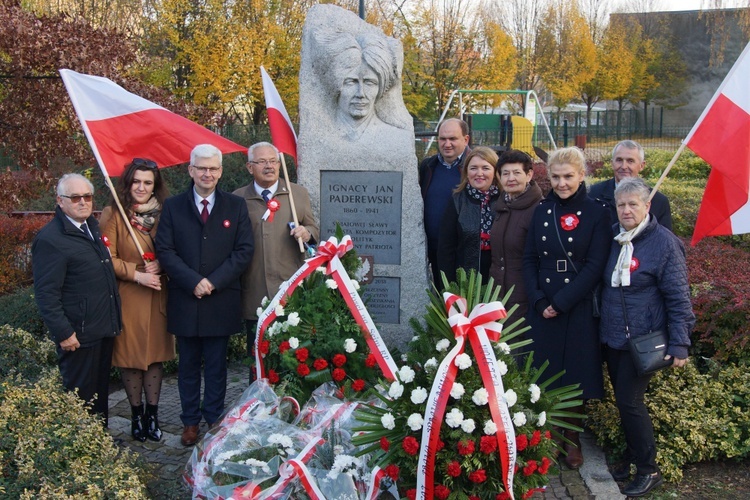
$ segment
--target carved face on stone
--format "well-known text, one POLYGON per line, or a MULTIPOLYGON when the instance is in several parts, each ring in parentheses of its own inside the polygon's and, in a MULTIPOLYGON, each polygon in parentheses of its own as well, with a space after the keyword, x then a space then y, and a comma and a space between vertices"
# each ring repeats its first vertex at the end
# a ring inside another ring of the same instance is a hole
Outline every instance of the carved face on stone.
POLYGON ((343 81, 340 90, 338 101, 339 110, 357 120, 362 120, 368 117, 373 113, 375 104, 379 91, 379 85, 377 73, 362 61, 358 68, 347 71, 344 75, 343 81))

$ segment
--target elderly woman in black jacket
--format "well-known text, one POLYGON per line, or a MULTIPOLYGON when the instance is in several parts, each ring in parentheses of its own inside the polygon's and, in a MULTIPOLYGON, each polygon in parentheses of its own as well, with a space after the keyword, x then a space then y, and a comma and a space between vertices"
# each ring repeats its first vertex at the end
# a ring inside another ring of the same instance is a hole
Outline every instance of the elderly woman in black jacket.
POLYGON ((685 254, 682 242, 650 215, 649 188, 641 178, 627 178, 620 181, 614 193, 619 224, 613 226, 614 240, 604 273, 604 286, 602 294, 601 340, 605 347, 605 358, 628 447, 622 461, 613 468, 612 476, 622 482, 630 477, 631 463, 636 465, 636 475, 622 492, 629 497, 641 497, 663 482, 656 464, 656 452, 653 426, 643 398, 652 375, 638 376, 627 346, 625 327, 626 323, 632 338, 663 329, 668 332, 668 347, 665 359, 673 359, 673 368, 686 365, 690 343, 689 336, 695 321, 691 306, 685 254))

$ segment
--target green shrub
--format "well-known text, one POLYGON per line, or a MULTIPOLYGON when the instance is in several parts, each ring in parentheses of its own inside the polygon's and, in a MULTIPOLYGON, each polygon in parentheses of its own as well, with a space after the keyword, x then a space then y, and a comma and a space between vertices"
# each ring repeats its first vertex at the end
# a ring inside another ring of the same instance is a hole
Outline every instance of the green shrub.
POLYGON ((14 328, 18 328, 30 333, 38 340, 48 339, 48 331, 40 315, 34 299, 34 294, 33 287, 27 287, 10 294, 0 296, 0 325, 8 325, 14 328))
MULTIPOLYGON (((682 466, 701 461, 731 458, 747 458, 750 454, 750 373, 736 366, 730 365, 701 374, 691 361, 685 368, 664 370, 653 377, 645 400, 654 425, 657 451, 657 463, 667 481, 679 481, 682 477, 682 466)), ((612 455, 620 456, 625 448, 624 437, 611 386, 607 378, 605 399, 590 404, 588 410, 589 424, 597 439, 612 455)))
POLYGON ((38 340, 28 332, 4 324, 0 329, 0 381, 12 376, 19 375, 28 380, 35 381, 51 372, 56 366, 56 355, 55 346, 52 341, 44 339, 38 340))
MULTIPOLYGON (((685 149, 669 172, 667 179, 680 180, 697 180, 706 182, 711 167, 703 160, 688 149, 685 149)), ((669 164, 676 152, 671 150, 647 149, 645 157, 646 165, 641 173, 643 178, 655 183, 669 164)), ((611 178, 613 174, 611 162, 612 156, 609 154, 602 158, 603 166, 595 171, 596 177, 605 178, 611 178)))
POLYGON ((44 377, 32 386, 20 378, 6 379, 0 386, 0 454, 0 493, 6 498, 57 498, 134 499, 147 498, 145 467, 137 462, 136 455, 126 449, 119 448, 103 428, 100 420, 89 415, 80 399, 74 394, 63 390, 57 377, 44 377))

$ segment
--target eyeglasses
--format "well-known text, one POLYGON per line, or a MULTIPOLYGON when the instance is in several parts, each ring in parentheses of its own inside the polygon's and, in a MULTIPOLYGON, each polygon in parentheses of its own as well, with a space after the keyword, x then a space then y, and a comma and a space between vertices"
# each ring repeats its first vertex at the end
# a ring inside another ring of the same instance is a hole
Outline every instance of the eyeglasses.
POLYGON ((138 158, 133 158, 132 162, 131 162, 134 166, 139 167, 143 167, 154 170, 158 168, 157 164, 153 161, 148 159, 138 158))
POLYGON ((79 203, 83 199, 86 203, 92 202, 93 198, 93 194, 86 194, 82 195, 70 195, 72 196, 64 195, 60 195, 61 197, 69 199, 72 203, 79 203))
POLYGON ((221 167, 202 167, 192 166, 191 164, 191 168, 195 169, 200 175, 207 174, 214 175, 218 173, 221 169, 221 167))
POLYGON ((259 166, 275 166, 279 164, 279 160, 277 159, 272 159, 268 160, 264 160, 252 161, 250 162, 252 163, 259 166))

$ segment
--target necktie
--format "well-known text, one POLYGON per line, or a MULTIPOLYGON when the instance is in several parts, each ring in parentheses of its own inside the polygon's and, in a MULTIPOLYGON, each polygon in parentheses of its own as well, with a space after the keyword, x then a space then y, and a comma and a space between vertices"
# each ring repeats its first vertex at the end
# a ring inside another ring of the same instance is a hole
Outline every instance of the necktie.
POLYGON ((208 208, 207 208, 209 203, 208 200, 204 199, 200 202, 203 204, 203 208, 200 215, 201 219, 204 224, 207 222, 209 215, 208 208))
POLYGON ((85 222, 81 224, 80 228, 83 232, 89 239, 93 240, 93 237, 90 232, 86 223, 85 222))
POLYGON ((266 189, 264 190, 263 190, 261 194, 264 200, 264 201, 268 202, 270 198, 270 194, 271 194, 270 190, 266 189))

